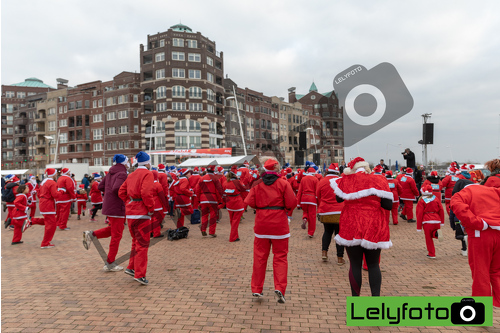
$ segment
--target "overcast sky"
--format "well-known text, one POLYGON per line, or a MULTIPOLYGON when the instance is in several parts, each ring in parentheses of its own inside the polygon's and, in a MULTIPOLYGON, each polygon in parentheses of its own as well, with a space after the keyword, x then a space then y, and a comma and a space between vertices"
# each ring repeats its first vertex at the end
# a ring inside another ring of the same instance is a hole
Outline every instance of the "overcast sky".
POLYGON ((247 87, 271 96, 287 97, 287 88, 294 86, 299 94, 306 94, 313 80, 320 92, 332 91, 334 75, 356 63, 369 69, 383 62, 389 62, 396 67, 414 99, 414 107, 410 113, 346 150, 347 160, 359 155, 372 162, 377 162, 380 158, 402 161, 400 152, 408 146, 416 153, 417 161, 421 160, 422 114, 433 113, 430 122, 435 123, 434 145, 429 145, 429 159, 481 163, 500 155, 500 21, 500 1, 466 1, 299 1, 295 0, 251 1, 218 1, 196 0, 187 1, 117 0, 95 1, 43 0, 1 0, 1 78, 2 84, 18 83, 29 77, 36 77, 55 87, 55 78, 67 78, 71 86, 95 80, 107 81, 122 71, 139 71, 139 44, 146 43, 147 35, 165 31, 171 26, 180 22, 216 42, 218 51, 224 51, 225 73, 241 87, 247 87))

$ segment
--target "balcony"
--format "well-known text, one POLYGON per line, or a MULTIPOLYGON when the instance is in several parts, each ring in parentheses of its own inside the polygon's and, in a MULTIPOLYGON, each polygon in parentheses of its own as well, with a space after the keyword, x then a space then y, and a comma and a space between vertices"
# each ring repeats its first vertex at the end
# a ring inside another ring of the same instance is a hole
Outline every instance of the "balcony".
POLYGON ((44 113, 40 114, 35 115, 34 120, 36 122, 44 122, 46 119, 46 117, 44 113))
POLYGON ((25 129, 22 129, 14 131, 14 134, 19 135, 26 135, 26 131, 25 129))
POLYGON ((43 140, 38 140, 40 141, 36 141, 33 143, 35 147, 39 148, 40 147, 45 147, 45 146, 47 143, 47 141, 43 140))
POLYGON ((28 118, 24 116, 20 116, 22 117, 16 117, 14 120, 14 124, 15 126, 20 125, 24 125, 25 127, 28 123, 28 118))

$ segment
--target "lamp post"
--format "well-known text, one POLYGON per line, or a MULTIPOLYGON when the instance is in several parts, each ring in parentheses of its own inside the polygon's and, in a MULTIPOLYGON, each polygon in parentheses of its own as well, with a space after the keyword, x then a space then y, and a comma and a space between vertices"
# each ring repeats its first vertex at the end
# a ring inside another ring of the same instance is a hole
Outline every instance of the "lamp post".
POLYGON ((149 153, 151 154, 152 147, 152 143, 153 133, 155 132, 156 126, 156 121, 151 120, 151 129, 150 138, 149 153))
POLYGON ((233 84, 233 95, 225 99, 227 100, 234 99, 235 101, 238 119, 240 130, 240 135, 242 139, 242 142, 244 150, 244 155, 247 156, 246 143, 245 145, 244 133, 242 127, 239 109, 237 97, 235 90, 235 86, 233 84))

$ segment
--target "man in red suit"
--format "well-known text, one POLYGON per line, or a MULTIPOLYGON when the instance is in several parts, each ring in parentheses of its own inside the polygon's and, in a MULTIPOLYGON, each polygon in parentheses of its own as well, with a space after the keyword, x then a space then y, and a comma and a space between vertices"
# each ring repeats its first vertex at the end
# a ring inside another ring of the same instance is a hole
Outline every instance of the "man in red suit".
POLYGON ((405 175, 400 178, 400 183, 402 190, 400 198, 404 203, 404 207, 401 216, 402 219, 406 220, 410 223, 417 222, 412 218, 414 217, 413 210, 413 202, 419 194, 415 181, 412 177, 413 173, 413 169, 407 167, 405 175))
POLYGON ((319 181, 313 168, 309 168, 302 179, 299 186, 297 197, 297 201, 302 209, 303 211, 303 220, 302 229, 305 229, 308 225, 308 234, 309 238, 313 238, 316 227, 316 212, 317 204, 316 191, 319 181))
POLYGON ((62 191, 63 193, 56 202, 57 212, 57 223, 58 227, 62 230, 67 230, 71 229, 67 226, 68 219, 70 214, 71 207, 71 203, 76 201, 76 185, 74 181, 71 177, 70 169, 64 167, 61 171, 61 175, 57 181, 58 191, 62 191))
POLYGON ((216 224, 218 212, 218 206, 222 201, 222 194, 223 190, 219 180, 214 176, 215 165, 211 165, 206 168, 207 174, 202 176, 195 189, 195 192, 200 201, 201 215, 201 230, 202 236, 207 236, 207 228, 210 218, 209 235, 215 235, 216 229, 216 224))
POLYGON ((181 169, 179 178, 173 185, 173 190, 175 194, 175 199, 174 197, 175 205, 175 209, 180 209, 180 213, 177 222, 177 228, 183 227, 184 225, 185 216, 192 214, 194 210, 193 208, 191 199, 194 193, 190 186, 189 182, 189 178, 191 174, 191 169, 181 169))

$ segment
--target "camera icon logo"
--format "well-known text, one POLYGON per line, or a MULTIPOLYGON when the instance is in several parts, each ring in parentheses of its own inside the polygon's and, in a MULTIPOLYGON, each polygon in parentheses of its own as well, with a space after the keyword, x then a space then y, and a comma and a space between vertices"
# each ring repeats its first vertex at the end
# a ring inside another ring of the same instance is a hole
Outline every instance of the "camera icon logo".
POLYGON ((349 147, 360 141, 410 112, 413 108, 414 102, 411 95, 396 69, 391 63, 381 63, 369 70, 360 65, 354 65, 339 73, 335 78, 333 83, 335 91, 339 100, 339 106, 344 108, 344 146, 349 147))
POLYGON ((456 325, 474 325, 483 324, 485 321, 485 305, 482 303, 476 303, 474 299, 470 298, 464 298, 458 303, 454 303, 451 305, 450 316, 451 322, 456 325))

